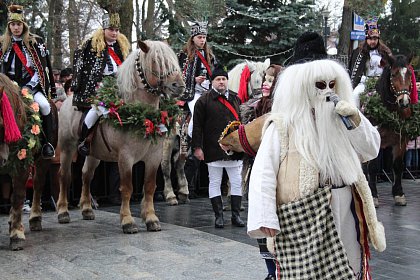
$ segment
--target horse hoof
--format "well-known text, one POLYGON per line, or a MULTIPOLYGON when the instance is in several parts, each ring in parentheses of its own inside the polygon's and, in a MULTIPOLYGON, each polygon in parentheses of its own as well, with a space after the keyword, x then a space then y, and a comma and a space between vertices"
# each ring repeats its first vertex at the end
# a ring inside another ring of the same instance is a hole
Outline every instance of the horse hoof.
POLYGON ((373 197, 373 199, 374 207, 377 208, 379 207, 379 201, 377 197, 373 197))
POLYGON ((178 197, 178 202, 181 204, 185 204, 190 202, 189 197, 188 199, 188 195, 184 194, 179 194, 178 197))
POLYGON ((178 205, 178 202, 176 198, 171 198, 166 201, 167 205, 171 206, 175 206, 178 205))
POLYGON ((396 206, 406 206, 407 204, 407 202, 404 194, 401 196, 394 196, 394 201, 396 206))
POLYGON ((161 231, 161 227, 159 222, 158 221, 156 222, 148 222, 146 223, 147 231, 152 231, 156 232, 157 231, 161 231))
POLYGON ((16 251, 23 250, 23 247, 25 243, 25 239, 19 238, 15 236, 10 238, 10 248, 12 251, 16 251))
POLYGON ((130 223, 128 224, 122 225, 123 233, 126 234, 133 234, 138 233, 139 230, 137 225, 134 223, 130 223))
POLYGON ((42 231, 42 217, 40 216, 36 216, 38 217, 34 217, 29 220, 29 224, 31 232, 32 231, 42 231))
POLYGON ((61 224, 65 224, 70 222, 70 217, 68 212, 64 212, 60 214, 58 214, 58 222, 61 224))
POLYGON ((95 215, 92 209, 86 209, 82 211, 83 220, 93 220, 95 219, 95 215))

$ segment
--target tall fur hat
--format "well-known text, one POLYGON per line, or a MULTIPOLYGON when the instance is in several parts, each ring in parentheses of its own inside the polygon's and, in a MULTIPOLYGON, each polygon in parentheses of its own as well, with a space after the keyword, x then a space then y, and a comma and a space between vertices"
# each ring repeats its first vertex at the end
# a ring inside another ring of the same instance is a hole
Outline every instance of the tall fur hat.
POLYGON ((208 23, 206 22, 194 22, 192 26, 191 27, 191 37, 193 37, 200 34, 203 35, 207 35, 207 27, 208 23))
POLYGON ((103 29, 110 28, 119 28, 121 27, 119 14, 117 13, 107 13, 103 15, 102 23, 102 27, 103 29))
POLYGON ((302 34, 297 40, 294 47, 294 52, 288 64, 293 64, 305 62, 319 59, 323 59, 327 58, 327 54, 322 36, 315 32, 309 31, 302 34))
POLYGON ((25 23, 24 13, 23 6, 19 5, 12 5, 7 9, 9 9, 8 18, 8 24, 12 22, 20 22, 25 23))
POLYGON ((380 31, 378 27, 378 17, 372 17, 367 20, 365 26, 365 31, 366 39, 369 38, 380 38, 380 31))
POLYGON ((217 66, 213 69, 211 77, 211 81, 212 81, 218 76, 223 76, 227 78, 228 80, 228 74, 227 72, 222 65, 215 65, 217 66))

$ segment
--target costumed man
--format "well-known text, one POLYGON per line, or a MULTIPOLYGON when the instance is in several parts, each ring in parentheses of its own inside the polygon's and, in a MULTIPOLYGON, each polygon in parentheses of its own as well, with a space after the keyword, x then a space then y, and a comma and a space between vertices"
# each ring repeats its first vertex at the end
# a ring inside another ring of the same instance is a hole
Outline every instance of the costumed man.
POLYGON ((203 94, 197 101, 195 105, 192 143, 192 147, 195 157, 200 160, 204 160, 208 167, 209 179, 209 196, 215 215, 215 228, 224 228, 223 211, 223 207, 221 193, 221 185, 224 168, 227 172, 231 185, 231 221, 234 226, 242 227, 246 226, 240 217, 240 212, 242 193, 242 179, 241 174, 242 166, 241 153, 235 153, 230 156, 225 153, 218 144, 218 140, 225 127, 232 121, 239 121, 239 112, 240 100, 235 93, 227 89, 228 79, 228 74, 223 68, 219 67, 213 70, 211 77, 212 85, 212 89, 203 94))
POLYGON ((277 279, 370 279, 368 267, 369 249, 368 238, 379 252, 386 248, 384 229, 377 219, 372 197, 359 161, 366 161, 376 157, 379 151, 380 137, 378 132, 357 108, 352 97, 352 86, 347 72, 338 62, 323 59, 289 66, 281 74, 276 86, 271 114, 264 125, 262 141, 256 156, 251 174, 249 190, 248 233, 252 238, 274 237, 275 253, 277 261, 277 279), (351 126, 347 129, 342 118, 351 126))
POLYGON ((86 138, 90 133, 93 127, 103 113, 100 107, 91 106, 91 98, 96 94, 96 90, 104 77, 116 75, 118 68, 129 54, 130 46, 127 38, 119 32, 120 24, 119 16, 116 12, 104 15, 101 27, 96 30, 90 39, 84 42, 79 49, 75 51, 73 67, 74 70, 72 83, 73 97, 73 105, 78 107, 79 110, 88 111, 84 120, 80 137, 79 142, 78 150, 81 155, 87 156, 90 152, 90 144, 85 141, 86 138))
MULTIPOLYGON (((191 28, 191 35, 187 42, 183 47, 182 51, 179 53, 178 58, 182 72, 184 81, 186 84, 186 89, 183 95, 179 98, 182 103, 187 102, 189 112, 191 117, 187 127, 181 131, 181 153, 187 155, 189 146, 187 141, 192 138, 194 107, 196 102, 201 95, 210 88, 211 69, 215 67, 217 61, 210 47, 207 43, 207 22, 194 22, 191 28)), ((189 189, 197 189, 196 183, 199 171, 199 162, 193 157, 189 157, 186 163, 185 171, 189 186, 189 189)))
POLYGON ((382 73, 385 65, 384 58, 392 55, 391 51, 380 39, 380 31, 378 27, 378 17, 373 17, 375 18, 368 19, 365 26, 365 39, 364 43, 354 50, 351 55, 349 69, 353 88, 354 88, 353 94, 356 101, 357 106, 360 107, 360 102, 359 95, 363 93, 365 89, 366 79, 374 77, 378 78, 382 73))
POLYGON ((23 6, 17 5, 11 5, 9 9, 7 27, 3 36, 0 40, 0 63, 1 73, 6 74, 9 78, 17 83, 21 87, 26 87, 33 95, 34 101, 38 103, 42 117, 42 126, 45 137, 41 152, 42 158, 49 159, 55 157, 55 151, 52 145, 53 135, 53 120, 51 112, 51 107, 48 99, 51 98, 51 94, 55 94, 55 87, 54 78, 49 53, 42 39, 37 35, 30 33, 28 24, 25 22, 23 6))

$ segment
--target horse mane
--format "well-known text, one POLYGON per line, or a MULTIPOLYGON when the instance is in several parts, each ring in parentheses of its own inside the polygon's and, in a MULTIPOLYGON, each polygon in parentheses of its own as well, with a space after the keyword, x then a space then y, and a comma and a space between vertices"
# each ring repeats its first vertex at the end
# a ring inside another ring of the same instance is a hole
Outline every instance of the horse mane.
POLYGON ((3 90, 6 94, 12 107, 14 112, 15 112, 15 118, 19 128, 22 129, 23 126, 27 119, 26 117, 25 106, 26 106, 21 99, 20 92, 20 87, 15 84, 4 74, 0 73, 0 87, 3 87, 3 90))
POLYGON ((121 96, 124 100, 131 99, 134 93, 142 82, 138 74, 136 62, 138 62, 143 70, 146 72, 153 71, 153 75, 161 78, 166 77, 175 72, 180 72, 180 68, 177 57, 173 50, 165 42, 146 40, 145 43, 149 46, 149 51, 146 53, 139 49, 133 50, 119 68, 117 74, 117 82, 121 96))

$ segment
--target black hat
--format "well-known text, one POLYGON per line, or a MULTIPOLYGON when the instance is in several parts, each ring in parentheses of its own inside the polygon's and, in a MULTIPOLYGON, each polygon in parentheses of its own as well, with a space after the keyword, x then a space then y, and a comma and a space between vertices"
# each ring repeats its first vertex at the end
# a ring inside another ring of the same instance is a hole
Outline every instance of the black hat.
POLYGON ((211 79, 212 82, 217 76, 225 76, 228 80, 228 73, 227 73, 222 65, 216 65, 212 72, 211 79))
POLYGON ((319 59, 323 59, 327 58, 327 54, 322 36, 315 32, 309 31, 304 33, 298 38, 294 47, 294 52, 293 56, 289 60, 288 64, 293 64, 305 62, 319 59))
POLYGON ((62 70, 61 69, 60 76, 61 77, 66 77, 71 75, 72 73, 72 69, 70 68, 66 68, 62 70))

